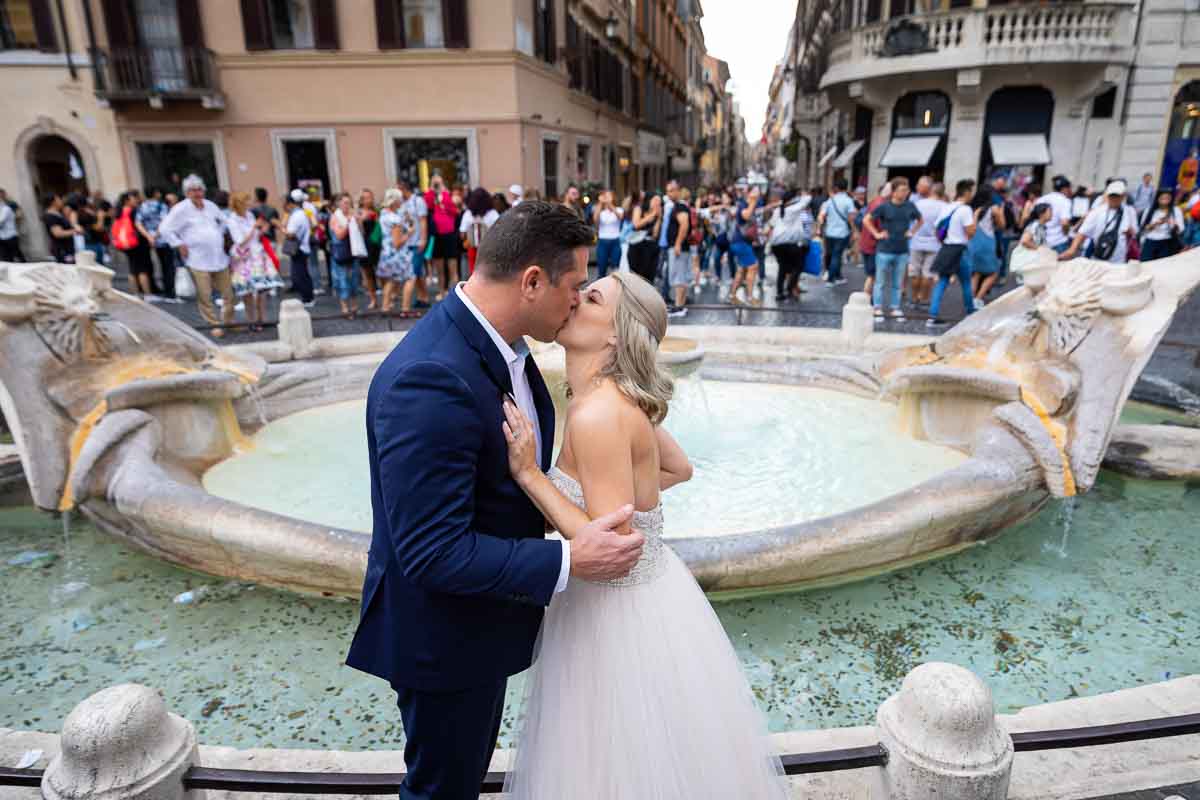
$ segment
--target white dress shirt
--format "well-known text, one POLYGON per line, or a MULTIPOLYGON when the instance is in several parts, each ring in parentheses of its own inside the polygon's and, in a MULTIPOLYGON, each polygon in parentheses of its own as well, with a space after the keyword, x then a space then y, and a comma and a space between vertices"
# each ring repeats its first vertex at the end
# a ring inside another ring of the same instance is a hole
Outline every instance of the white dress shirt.
MULTIPOLYGON (((464 283, 459 283, 455 290, 457 296, 478 321, 495 345, 508 367, 513 389, 513 395, 519 408, 531 422, 534 430, 536 449, 540 459, 542 444, 538 415, 532 393, 525 370, 526 361, 530 356, 530 352, 523 338, 519 338, 514 346, 506 342, 482 313, 472 302, 463 290, 464 283)), ((569 541, 562 539, 562 559, 559 576, 555 590, 557 594, 566 588, 570 570, 570 550, 569 541)), ((544 471, 549 465, 539 463, 544 471)))
POLYGON ((205 272, 218 272, 228 267, 228 256, 224 249, 225 216, 215 204, 205 198, 199 208, 188 198, 173 206, 158 228, 158 235, 173 247, 187 246, 188 252, 185 263, 188 269, 205 272))

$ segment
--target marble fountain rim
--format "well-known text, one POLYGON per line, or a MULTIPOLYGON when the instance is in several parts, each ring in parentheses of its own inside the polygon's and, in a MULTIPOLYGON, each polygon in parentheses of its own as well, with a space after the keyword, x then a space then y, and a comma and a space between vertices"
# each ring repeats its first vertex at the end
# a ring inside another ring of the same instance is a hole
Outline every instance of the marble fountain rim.
MULTIPOLYGON (((926 481, 851 510, 806 521, 713 536, 671 538, 670 543, 710 595, 720 598, 846 583, 943 556, 990 538, 989 510, 999 509, 1003 520, 995 534, 1040 508, 1049 496, 1027 468, 1022 476, 1011 464, 1029 460, 1020 448, 1004 447, 1005 460, 987 456, 996 452, 994 443, 968 456, 966 461, 926 481)), ((202 474, 192 473, 193 485, 169 477, 174 486, 161 487, 164 497, 180 490, 190 497, 182 501, 208 509, 204 514, 165 514, 172 529, 164 527, 162 512, 150 513, 157 500, 135 489, 125 496, 88 499, 80 508, 95 524, 148 552, 188 569, 305 593, 351 598, 358 596, 371 534, 332 527, 259 509, 209 494, 200 484, 202 474), (242 541, 210 524, 215 519, 230 524, 233 520, 290 532, 278 540, 284 551, 270 552, 261 541, 242 541), (318 567, 332 559, 337 562, 333 580, 300 580, 306 562, 318 567), (220 551, 218 564, 188 555, 188 539, 200 550, 220 551), (330 540, 345 553, 330 553, 330 540), (135 531, 121 520, 133 518, 135 531)), ((293 366, 307 362, 352 364, 365 389, 377 360, 360 351, 354 357, 292 360, 293 366)), ((373 354, 381 359, 399 337, 369 335, 373 354)), ((846 392, 837 382, 820 385, 775 375, 777 383, 846 392)), ((342 396, 306 405, 309 409, 354 398, 342 396)), ((536 354, 540 363, 555 356, 544 347, 536 354)), ((704 352, 700 343, 684 355, 694 359, 704 352)), ((989 437, 1005 439, 1005 431, 988 428, 989 437)), ((294 413, 290 411, 266 416, 268 422, 294 413)), ((227 349, 254 352, 267 349, 241 346, 227 349)), ((358 342, 342 340, 351 351, 358 342)))

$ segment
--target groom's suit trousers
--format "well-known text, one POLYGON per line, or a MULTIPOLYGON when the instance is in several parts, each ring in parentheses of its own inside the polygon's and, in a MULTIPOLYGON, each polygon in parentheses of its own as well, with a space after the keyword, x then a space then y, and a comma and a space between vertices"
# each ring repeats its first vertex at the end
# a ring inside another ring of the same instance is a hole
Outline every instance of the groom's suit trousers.
POLYGON ((398 703, 407 739, 404 756, 408 771, 399 793, 400 800, 476 800, 495 748, 505 700, 506 678, 480 687, 461 691, 437 692, 397 689, 398 703))

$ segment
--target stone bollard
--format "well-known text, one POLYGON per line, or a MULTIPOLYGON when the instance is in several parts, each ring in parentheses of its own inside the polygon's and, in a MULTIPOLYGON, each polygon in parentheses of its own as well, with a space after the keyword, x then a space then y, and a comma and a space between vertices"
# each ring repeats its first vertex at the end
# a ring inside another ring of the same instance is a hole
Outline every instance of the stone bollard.
POLYGON ((292 298, 283 301, 280 307, 278 326, 278 339, 290 348, 293 358, 304 358, 309 354, 313 341, 313 333, 311 316, 300 300, 292 298))
POLYGON ((198 745, 192 724, 168 711, 155 690, 136 684, 124 684, 102 690, 77 705, 64 722, 60 752, 51 762, 42 779, 41 792, 46 800, 182 800, 204 796, 202 792, 185 792, 181 776, 198 760, 198 745))
POLYGON ((932 797, 959 800, 1003 800, 1007 797, 1014 752, 1011 738, 997 726, 991 693, 987 686, 969 670, 950 664, 933 662, 919 666, 907 675, 899 692, 882 703, 877 715, 877 732, 889 755, 887 766, 878 771, 876 791, 872 796, 889 800, 928 800, 932 797))
POLYGON ((874 312, 871 302, 870 296, 863 292, 856 292, 851 294, 848 301, 843 310, 842 323, 842 338, 848 349, 857 350, 863 347, 867 337, 874 332, 874 312))

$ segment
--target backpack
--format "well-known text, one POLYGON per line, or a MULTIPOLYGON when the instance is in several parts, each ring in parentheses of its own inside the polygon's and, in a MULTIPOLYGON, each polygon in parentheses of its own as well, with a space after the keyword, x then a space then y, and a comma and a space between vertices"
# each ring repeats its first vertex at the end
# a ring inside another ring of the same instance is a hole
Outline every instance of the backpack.
POLYGON ((938 220, 935 227, 935 235, 939 243, 944 244, 947 237, 951 221, 954 215, 959 208, 963 207, 961 203, 953 207, 948 215, 938 220))
POLYGON ((703 227, 701 226, 698 212, 695 207, 689 207, 689 231, 687 236, 687 240, 690 245, 699 245, 703 242, 704 234, 703 227))

